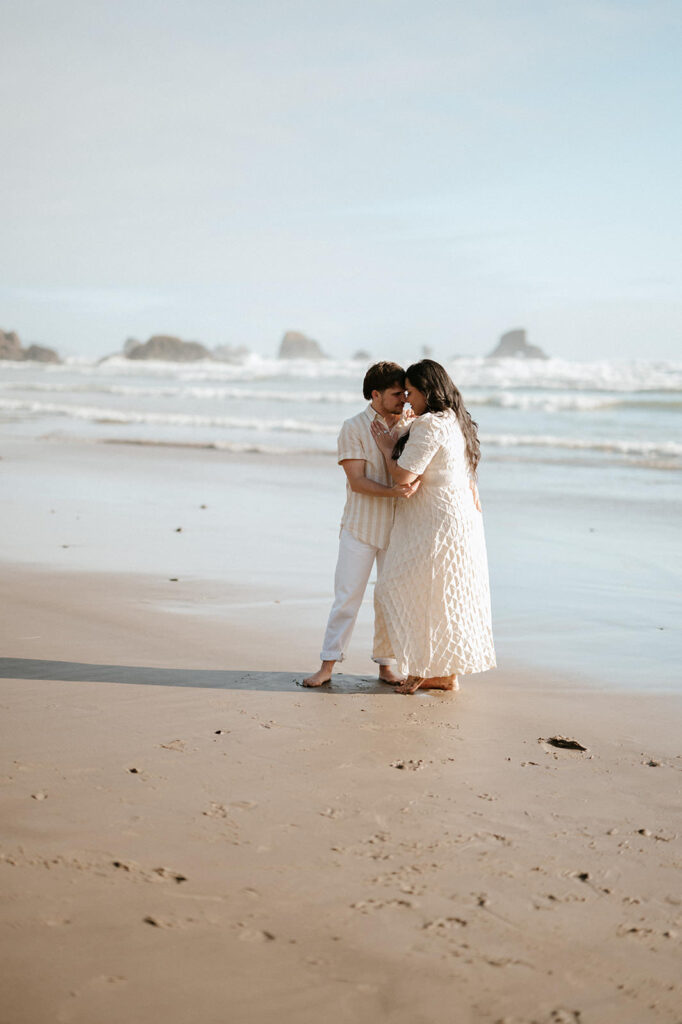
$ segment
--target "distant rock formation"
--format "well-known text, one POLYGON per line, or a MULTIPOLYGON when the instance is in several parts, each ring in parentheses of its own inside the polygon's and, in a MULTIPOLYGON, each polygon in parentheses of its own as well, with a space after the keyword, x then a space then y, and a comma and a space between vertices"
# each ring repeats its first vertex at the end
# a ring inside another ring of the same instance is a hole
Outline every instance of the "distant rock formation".
POLYGON ((489 354, 488 358, 517 358, 545 359, 549 357, 538 347, 527 343, 525 329, 514 329, 502 335, 496 348, 489 354))
POLYGON ((197 342, 186 342, 176 337, 159 335, 150 337, 148 342, 133 344, 133 339, 128 339, 124 348, 124 354, 128 359, 137 360, 160 360, 182 362, 213 358, 211 352, 204 346, 197 342))
POLYGON ((300 332, 294 331, 287 331, 284 335, 281 342, 278 359, 323 359, 328 358, 321 349, 319 343, 300 332))
POLYGON ((56 351, 50 348, 34 344, 25 349, 23 348, 16 332, 5 332, 0 329, 0 359, 18 361, 36 361, 48 363, 60 363, 61 361, 56 351))
POLYGON ((8 360, 12 360, 19 361, 23 359, 23 352, 19 338, 16 332, 5 332, 0 329, 0 358, 8 360))
POLYGON ((247 347, 243 346, 236 347, 229 345, 216 346, 213 350, 213 357, 219 361, 235 364, 243 363, 251 353, 247 347))
POLYGON ((370 353, 363 349, 358 349, 355 353, 352 358, 353 360, 369 362, 372 357, 370 353))
POLYGON ((61 361, 56 351, 48 347, 33 344, 24 350, 23 358, 26 360, 32 360, 47 363, 60 363, 61 361))

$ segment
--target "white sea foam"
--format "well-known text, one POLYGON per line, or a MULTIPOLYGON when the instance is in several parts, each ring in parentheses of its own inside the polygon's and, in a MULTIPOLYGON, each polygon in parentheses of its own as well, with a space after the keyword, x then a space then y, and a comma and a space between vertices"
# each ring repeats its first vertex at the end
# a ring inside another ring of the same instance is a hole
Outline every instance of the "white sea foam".
MULTIPOLYGON (((363 400, 357 391, 335 390, 298 391, 294 388, 286 389, 259 388, 242 384, 222 385, 201 385, 185 383, 155 385, 106 383, 94 379, 89 381, 66 382, 50 381, 24 382, 20 380, 0 382, 0 392, 88 395, 102 394, 134 399, 161 398, 182 400, 186 399, 300 405, 314 404, 360 406, 363 400)), ((604 410, 645 410, 667 412, 682 412, 682 398, 669 397, 670 392, 657 396, 655 392, 642 392, 625 397, 623 393, 571 392, 532 390, 514 390, 482 391, 472 388, 464 395, 468 408, 489 407, 526 411, 557 412, 590 412, 604 410)))
POLYGON ((292 404, 322 403, 351 404, 357 405, 364 400, 356 391, 326 391, 300 393, 292 390, 261 389, 229 385, 207 386, 180 384, 149 387, 143 385, 105 384, 94 381, 82 383, 38 382, 26 383, 16 382, 0 382, 0 390, 56 394, 107 394, 125 397, 180 398, 277 402, 292 404))
POLYGON ((335 456, 336 448, 297 447, 292 448, 255 442, 230 442, 222 440, 199 442, 167 441, 139 438, 106 438, 103 443, 149 447, 161 447, 218 450, 236 454, 250 454, 286 456, 335 456))
POLYGON ((266 420, 253 418, 177 413, 163 413, 133 410, 122 410, 92 406, 85 406, 46 402, 0 399, 0 409, 29 413, 35 415, 54 415, 98 423, 137 424, 189 427, 209 427, 245 429, 271 433, 283 432, 325 434, 338 434, 338 425, 291 419, 266 420))
MULTIPOLYGON (((589 362, 576 362, 560 359, 537 360, 472 358, 444 359, 444 363, 463 393, 475 388, 502 390, 530 389, 614 392, 682 392, 682 361, 618 360, 600 360, 589 362)), ((280 360, 252 354, 243 364, 232 364, 206 360, 189 363, 172 363, 164 361, 136 361, 115 355, 97 363, 71 359, 62 364, 3 363, 7 373, 24 377, 40 372, 48 378, 66 375, 98 378, 125 377, 130 379, 163 378, 174 381, 211 383, 265 380, 318 380, 322 382, 333 378, 360 381, 368 363, 352 360, 280 360)))
POLYGON ((674 442, 661 442, 618 439, 591 439, 542 435, 496 434, 482 434, 480 440, 482 445, 502 447, 534 447, 575 450, 639 456, 682 459, 682 444, 674 442))

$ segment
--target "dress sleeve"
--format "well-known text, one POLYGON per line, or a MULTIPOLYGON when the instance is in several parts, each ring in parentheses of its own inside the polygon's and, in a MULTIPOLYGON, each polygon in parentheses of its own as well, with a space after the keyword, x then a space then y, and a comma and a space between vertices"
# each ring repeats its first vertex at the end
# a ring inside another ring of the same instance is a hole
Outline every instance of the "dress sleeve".
POLYGON ((337 443, 337 463, 347 459, 353 459, 366 460, 367 456, 359 432, 348 422, 344 422, 339 433, 337 443))
POLYGON ((441 445, 441 438, 440 421, 438 417, 427 413, 417 419, 411 427, 406 445, 397 462, 400 468, 420 476, 431 461, 441 445))

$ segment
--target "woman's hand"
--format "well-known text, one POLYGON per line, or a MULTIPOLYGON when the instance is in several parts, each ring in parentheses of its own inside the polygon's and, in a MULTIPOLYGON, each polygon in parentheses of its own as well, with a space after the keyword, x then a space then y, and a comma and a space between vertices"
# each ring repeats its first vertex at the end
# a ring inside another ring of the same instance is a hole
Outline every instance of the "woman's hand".
POLYGON ((478 490, 475 481, 469 480, 469 485, 471 489, 476 509, 480 512, 482 512, 478 490))
POLYGON ((375 420, 370 427, 372 435, 377 445, 384 455, 390 456, 394 446, 396 439, 392 431, 388 429, 375 420))
POLYGON ((408 498, 412 497, 419 487, 421 483, 421 478, 417 477, 412 483, 406 484, 394 484, 392 488, 393 496, 401 498, 408 498))

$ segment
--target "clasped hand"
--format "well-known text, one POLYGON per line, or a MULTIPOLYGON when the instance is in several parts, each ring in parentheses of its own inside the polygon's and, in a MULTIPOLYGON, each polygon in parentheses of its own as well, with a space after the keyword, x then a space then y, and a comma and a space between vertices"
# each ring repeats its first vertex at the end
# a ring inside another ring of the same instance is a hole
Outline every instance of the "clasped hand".
MULTIPOLYGON (((387 428, 375 420, 370 427, 372 435, 377 445, 387 459, 390 459, 395 443, 399 435, 398 431, 394 428, 393 430, 387 428)), ((395 497, 408 498, 412 497, 419 487, 421 482, 420 478, 418 477, 410 483, 401 484, 394 483, 391 489, 395 497)))
POLYGON ((379 449, 385 454, 391 454, 397 438, 397 432, 387 428, 376 420, 371 423, 370 427, 372 435, 379 449))

